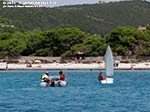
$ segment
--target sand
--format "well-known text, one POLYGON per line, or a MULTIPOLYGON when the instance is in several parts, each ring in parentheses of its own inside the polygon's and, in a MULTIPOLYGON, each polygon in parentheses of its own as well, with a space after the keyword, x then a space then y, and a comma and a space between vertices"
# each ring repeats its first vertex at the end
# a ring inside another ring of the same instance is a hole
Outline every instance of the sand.
MULTIPOLYGON (((27 64, 17 64, 13 63, 15 64, 0 63, 0 70, 96 70, 105 69, 105 64, 103 63, 92 63, 88 64, 78 63, 56 63, 40 64, 32 64, 32 66, 31 67, 27 67, 27 64)), ((150 70, 150 62, 145 62, 141 63, 119 63, 117 67, 113 67, 117 70, 132 70, 130 69, 135 70, 150 70)))

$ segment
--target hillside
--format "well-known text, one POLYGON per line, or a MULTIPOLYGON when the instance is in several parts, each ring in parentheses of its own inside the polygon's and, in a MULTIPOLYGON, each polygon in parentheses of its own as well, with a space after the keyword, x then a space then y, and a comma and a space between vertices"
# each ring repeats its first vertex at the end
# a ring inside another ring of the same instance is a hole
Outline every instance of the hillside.
POLYGON ((7 18, 12 20, 19 21, 19 23, 21 27, 21 29, 27 30, 31 30, 37 28, 35 27, 40 27, 41 29, 45 29, 54 28, 60 25, 65 24, 69 24, 73 26, 78 27, 83 31, 84 31, 91 34, 97 33, 95 34, 105 34, 111 31, 113 27, 120 26, 133 26, 137 27, 140 25, 150 24, 150 3, 144 1, 136 0, 134 1, 117 2, 113 3, 98 4, 88 5, 84 5, 66 6, 54 8, 2 8, 2 5, 0 5, 0 17, 3 18, 7 18))

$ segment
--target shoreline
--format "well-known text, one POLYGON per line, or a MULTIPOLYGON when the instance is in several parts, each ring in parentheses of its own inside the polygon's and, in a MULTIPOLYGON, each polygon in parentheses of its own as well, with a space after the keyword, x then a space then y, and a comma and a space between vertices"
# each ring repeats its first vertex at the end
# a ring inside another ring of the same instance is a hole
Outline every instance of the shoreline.
MULTIPOLYGON (((56 63, 40 64, 33 64, 29 67, 27 67, 27 64, 14 64, 0 63, 0 70, 105 70, 105 64, 103 63, 92 63, 88 64, 78 63, 56 63)), ((116 67, 115 65, 114 70, 150 70, 150 62, 144 62, 142 63, 119 63, 116 67)))

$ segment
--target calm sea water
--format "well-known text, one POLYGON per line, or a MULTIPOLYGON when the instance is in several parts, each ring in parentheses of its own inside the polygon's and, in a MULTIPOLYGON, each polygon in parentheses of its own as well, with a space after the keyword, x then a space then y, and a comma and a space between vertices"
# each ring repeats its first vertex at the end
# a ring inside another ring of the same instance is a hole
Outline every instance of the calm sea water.
MULTIPOLYGON (((68 80, 69 85, 66 87, 53 87, 41 88, 39 84, 41 75, 45 71, 0 71, 0 112, 123 112, 150 112, 150 71, 115 71, 114 79, 115 79, 114 84, 108 85, 104 85, 100 84, 97 78, 98 71, 64 71, 68 80)), ((49 71, 50 74, 53 75, 58 73, 58 71, 49 71)))

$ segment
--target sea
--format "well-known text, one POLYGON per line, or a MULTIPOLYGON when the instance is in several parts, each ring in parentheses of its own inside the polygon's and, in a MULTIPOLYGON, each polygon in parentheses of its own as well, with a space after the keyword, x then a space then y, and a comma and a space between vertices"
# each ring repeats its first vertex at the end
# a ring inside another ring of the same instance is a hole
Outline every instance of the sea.
MULTIPOLYGON (((133 70, 135 71, 127 70, 115 70, 113 77, 115 82, 112 84, 101 84, 97 79, 99 71, 97 70, 64 70, 68 83, 68 87, 45 87, 47 88, 40 87, 40 81, 41 75, 46 71, 30 70, 18 71, 0 71, 0 112, 150 112, 150 70, 133 70)), ((57 75, 59 71, 48 71, 50 75, 57 75)), ((102 72, 105 74, 105 71, 102 72)))

